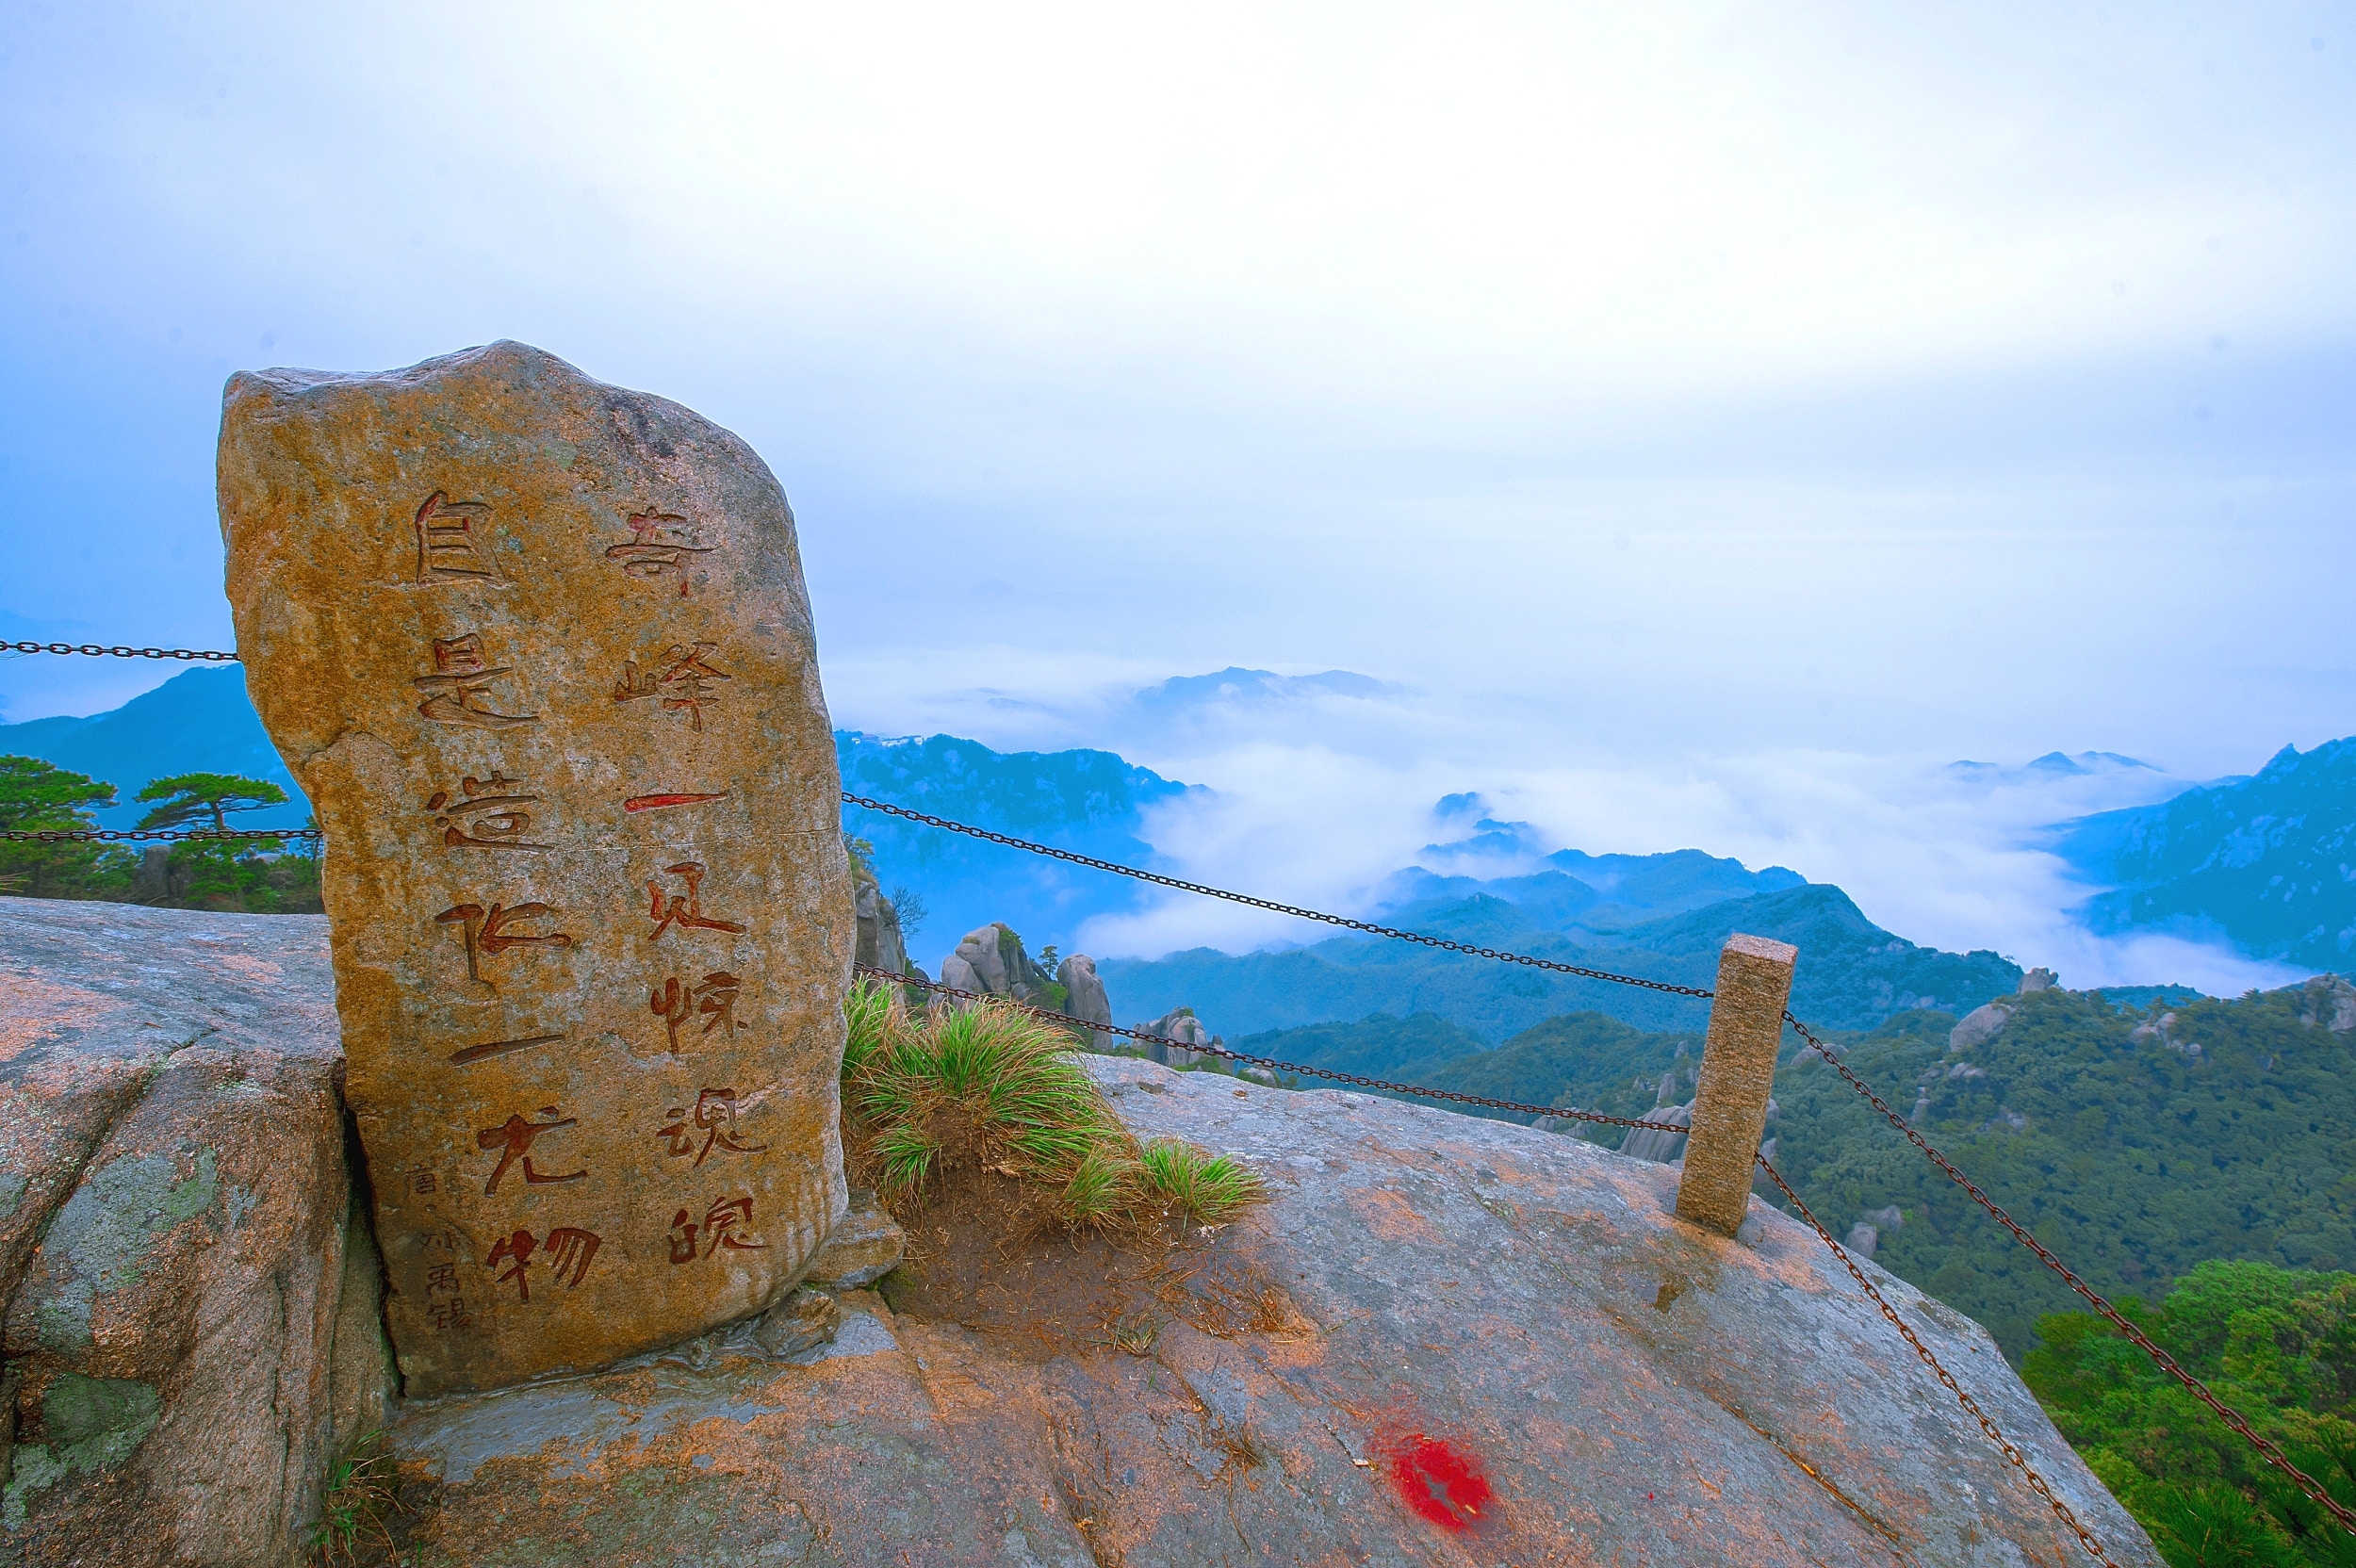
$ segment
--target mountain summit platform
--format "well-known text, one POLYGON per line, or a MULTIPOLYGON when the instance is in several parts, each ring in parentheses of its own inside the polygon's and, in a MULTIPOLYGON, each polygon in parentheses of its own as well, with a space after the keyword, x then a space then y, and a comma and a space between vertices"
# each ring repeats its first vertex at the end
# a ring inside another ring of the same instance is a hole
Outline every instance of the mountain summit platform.
MULTIPOLYGON (((1039 1239, 992 1251, 946 1289, 957 1241, 912 1229, 910 1263, 873 1289, 843 1290, 832 1341, 779 1357, 744 1331, 717 1333, 599 1372, 480 1395, 403 1402, 386 1387, 366 1234, 349 1233, 322 919, 224 916, 0 899, 0 1092, 10 1100, 7 1373, 15 1435, 0 1561, 130 1564, 291 1562, 319 1504, 319 1458, 380 1418, 400 1471, 399 1561, 427 1564, 1041 1564, 1073 1568, 1232 1563, 2062 1564, 2084 1560, 2076 1542, 1868 1302, 1813 1233, 1759 1201, 1732 1239, 1677 1219, 1677 1171, 1524 1127, 1342 1092, 1291 1092, 1115 1057, 1088 1065, 1137 1136, 1177 1135, 1251 1163, 1272 1191, 1245 1219, 1151 1258, 1039 1239)), ((2053 1429, 1978 1326, 1874 1268, 1879 1288, 2122 1565, 2161 1560, 2053 1429)))

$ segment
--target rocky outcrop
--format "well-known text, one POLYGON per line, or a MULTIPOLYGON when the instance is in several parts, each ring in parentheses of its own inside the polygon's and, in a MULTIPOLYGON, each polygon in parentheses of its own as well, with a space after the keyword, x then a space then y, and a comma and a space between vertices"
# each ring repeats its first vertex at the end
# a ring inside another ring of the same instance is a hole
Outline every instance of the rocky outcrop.
MULTIPOLYGON (((856 1281, 887 1260, 899 1238, 859 1233, 864 1194, 801 1283, 761 1315, 590 1375, 395 1407, 389 1434, 408 1509, 392 1519, 403 1561, 719 1564, 1471 1562, 2067 1564, 2075 1546, 1809 1233, 1759 1202, 1732 1241, 1675 1219, 1676 1171, 1530 1129, 1335 1091, 1284 1092, 1113 1056, 1088 1058, 1118 1114, 1140 1139, 1173 1135, 1240 1157, 1271 1184, 1272 1201, 1233 1225, 1191 1231, 1175 1257, 1062 1268, 1105 1297, 1069 1323, 1022 1315, 1045 1282, 1023 1257, 966 1310, 902 1315, 856 1281)), ((323 923, 0 900, 0 958, 20 980, 0 1001, 0 1134, 17 1187, 1 1233, 14 1424, 0 1562, 292 1566, 328 1455, 385 1407, 374 1262, 343 1182, 323 923)), ((2150 1545, 2063 1445, 1977 1326, 1866 1265, 1889 1299, 2124 1565, 2153 1568, 2150 1545)))
POLYGON ((28 1564, 281 1564, 300 1554, 330 1459, 358 1433, 382 1424, 392 1384, 379 1307, 380 1267, 347 1173, 339 1047, 322 918, 220 916, 110 905, 0 899, 0 1298, 5 1299, 6 1410, 0 1410, 0 1561, 28 1564))
POLYGON ((941 983, 961 989, 1006 998, 1034 1006, 1056 1007, 1061 1002, 1051 976, 1028 955, 1019 935, 1003 923, 993 923, 968 933, 943 963, 941 983))
POLYGON ((1903 1212, 1894 1204, 1865 1212, 1852 1226, 1842 1242, 1850 1250, 1867 1259, 1876 1256, 1879 1242, 1885 1233, 1902 1228, 1904 1223, 1903 1212))
POLYGON ((2058 977, 2053 970, 2037 967, 2024 973, 2013 997, 2000 997, 1966 1014, 1950 1031, 1949 1047, 1952 1054, 1964 1052, 1995 1037, 2008 1023, 2018 997, 2038 993, 2057 988, 2058 977))
POLYGON ((901 928, 899 914, 892 900, 883 896, 874 871, 860 854, 849 857, 854 889, 854 913, 857 932, 855 962, 898 973, 911 973, 901 928))
POLYGON ((2313 977, 2299 988, 2299 1020, 2304 1024, 2344 1034, 2356 1029, 2356 987, 2337 974, 2329 972, 2313 977))
MULTIPOLYGON (((1631 1157, 1668 1165, 1681 1161, 1687 1140, 1686 1135, 1645 1128, 1630 1128, 1619 1145, 1619 1152, 1631 1157)), ((1658 1089, 1655 1108, 1644 1116, 1646 1120, 1682 1128, 1692 1126, 1693 1102, 1678 1102, 1677 1097, 1681 1081, 1680 1070, 1673 1068, 1663 1072, 1658 1089)))
POLYGON ((2174 1033, 2179 1018, 2171 1009, 2136 1025, 2130 1033, 2130 1038, 2137 1042, 2156 1043, 2191 1060, 2199 1060, 2203 1054, 2202 1048, 2197 1040, 2179 1037, 2174 1033))
MULTIPOLYGON (((1665 1164, 1681 1161, 1687 1140, 1686 1135, 1647 1128, 1628 1129, 1618 1151, 1630 1158, 1665 1164)), ((1645 1119, 1681 1128, 1691 1127, 1693 1107, 1690 1102, 1659 1108, 1645 1115, 1645 1119)))
MULTIPOLYGON (((895 1312, 874 1293, 845 1293, 835 1336, 781 1362, 744 1343, 694 1366, 671 1361, 413 1409, 392 1433, 416 1512, 397 1525, 429 1560, 494 1560, 529 1539, 542 1560, 576 1564, 1016 1562, 1071 1567, 1252 1562, 2046 1565, 2079 1561, 2077 1544, 1864 1298, 1814 1233, 1759 1202, 1732 1241, 1675 1219, 1676 1172, 1529 1129, 1335 1091, 1281 1092, 1113 1056, 1088 1063, 1137 1136, 1177 1135, 1243 1157, 1273 1184, 1272 1202, 1136 1280, 1105 1279, 1110 1327, 1017 1332, 895 1312)), ((1866 1263, 1893 1306, 2123 1565, 2157 1568, 2150 1544, 2054 1432, 1982 1330, 1866 1263)))
POLYGON ((1965 1015, 1949 1032, 1949 1049, 1953 1052, 1964 1052, 1995 1037, 2008 1023, 2010 1017, 2009 999, 2003 999, 1983 1005, 1965 1015))
MULTIPOLYGON (((1106 990, 1098 974, 1094 960, 1086 955, 1074 955, 1062 961, 1055 977, 1067 991, 1062 1010, 1072 1018, 1108 1028, 1115 1022, 1106 990)), ((1100 1053, 1111 1051, 1117 1037, 1100 1028, 1090 1034, 1090 1048, 1100 1053)))
POLYGON ((1148 1044, 1145 1048, 1149 1059, 1174 1068, 1186 1066, 1204 1059, 1199 1048, 1219 1042, 1189 1007, 1181 1006, 1138 1027, 1140 1032, 1175 1044, 1148 1044))

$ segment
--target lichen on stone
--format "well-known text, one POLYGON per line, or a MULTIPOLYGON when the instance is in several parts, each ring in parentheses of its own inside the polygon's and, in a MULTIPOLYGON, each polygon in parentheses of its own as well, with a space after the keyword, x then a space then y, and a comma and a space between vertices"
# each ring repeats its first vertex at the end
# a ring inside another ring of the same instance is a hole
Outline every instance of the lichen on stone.
POLYGON ((162 1399, 157 1388, 135 1380, 102 1380, 67 1372, 57 1375, 42 1395, 42 1417, 49 1442, 16 1446, 8 1485, 0 1494, 0 1522, 10 1531, 25 1528, 31 1497, 68 1478, 74 1470, 94 1471, 114 1468, 128 1460, 159 1423, 162 1399))
POLYGON ((43 1244, 45 1251, 63 1262, 61 1284, 36 1308, 37 1335, 44 1348, 68 1352, 91 1345, 91 1315, 97 1298, 122 1290, 140 1280, 160 1235, 210 1209, 221 1194, 215 1151, 202 1148, 194 1152, 191 1174, 182 1178, 176 1157, 163 1152, 122 1155, 94 1170, 60 1209, 43 1244))

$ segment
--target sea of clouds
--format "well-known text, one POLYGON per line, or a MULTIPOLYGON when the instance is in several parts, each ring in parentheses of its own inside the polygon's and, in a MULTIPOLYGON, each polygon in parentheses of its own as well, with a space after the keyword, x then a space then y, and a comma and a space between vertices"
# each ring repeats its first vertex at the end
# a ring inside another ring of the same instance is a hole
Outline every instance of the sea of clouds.
MULTIPOLYGON (((2089 752, 2037 767, 2028 758, 1960 759, 1949 754, 1799 749, 1627 753, 1567 736, 1525 700, 1300 672, 1271 680, 1245 673, 1148 684, 1143 671, 1008 655, 990 663, 1003 684, 942 691, 923 679, 938 663, 859 662, 829 675, 843 720, 888 732, 966 734, 1002 750, 1098 746, 1203 790, 1152 808, 1144 834, 1179 875, 1281 901, 1349 914, 1372 913, 1386 877, 1411 863, 1485 876, 1541 870, 1533 855, 1505 854, 1478 866, 1430 850, 1467 832, 1435 809, 1442 796, 1474 790, 1496 819, 1529 823, 1539 847, 1636 854, 1692 848, 1840 885, 1875 923, 1908 939, 1950 950, 1993 949, 2025 966, 2048 965, 2072 986, 2184 983, 2217 995, 2289 983, 2305 972, 2168 936, 2092 934, 2071 913, 2094 889, 2047 848, 2053 825, 2098 811, 2151 804, 2203 781, 2133 759, 2089 752)), ((1100 956, 1155 956, 1200 945, 1235 952, 1320 939, 1325 929, 1261 911, 1170 892, 1135 915, 1098 918, 1075 944, 1100 956)))

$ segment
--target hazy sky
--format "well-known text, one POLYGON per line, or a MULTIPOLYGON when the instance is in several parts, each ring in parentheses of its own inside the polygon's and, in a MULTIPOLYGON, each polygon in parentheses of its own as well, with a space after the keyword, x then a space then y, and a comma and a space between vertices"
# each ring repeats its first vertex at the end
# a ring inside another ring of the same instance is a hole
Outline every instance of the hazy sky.
MULTIPOLYGON (((17 4, 0 9, 0 474, 10 498, 0 634, 221 645, 229 634, 210 477, 221 383, 242 366, 384 368, 505 335, 535 342, 604 379, 673 396, 742 433, 770 460, 796 506, 837 722, 890 731, 957 722, 989 741, 1005 704, 1235 665, 1362 671, 1407 685, 1450 730, 1392 729, 1361 761, 1452 776, 1586 769, 1649 801, 1671 774, 1765 801, 1759 758, 1822 758, 1819 780, 1882 760, 2108 748, 2201 777, 2356 730, 2348 599, 2356 543, 2356 6, 1382 6, 1317 8, 164 7, 17 4)), ((105 709, 168 671, 31 659, 0 664, 0 719, 105 709)))

